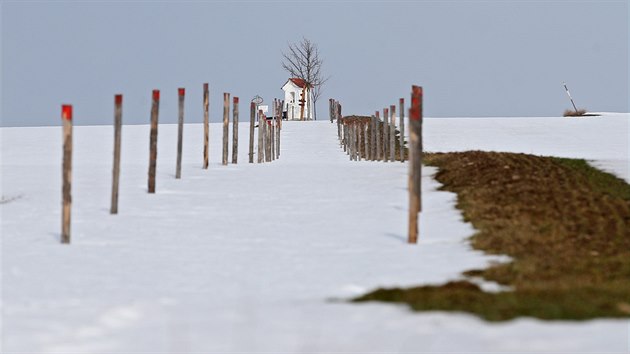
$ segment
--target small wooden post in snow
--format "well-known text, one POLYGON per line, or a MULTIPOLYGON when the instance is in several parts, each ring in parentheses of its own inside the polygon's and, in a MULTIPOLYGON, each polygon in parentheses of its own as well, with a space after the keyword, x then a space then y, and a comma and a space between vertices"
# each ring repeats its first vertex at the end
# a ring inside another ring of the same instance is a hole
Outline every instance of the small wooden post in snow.
POLYGON ((390 135, 389 133, 390 141, 390 161, 394 162, 396 160, 395 153, 396 134, 395 133, 395 114, 396 106, 391 104, 390 109, 390 135))
POLYGON ((409 180, 408 184, 409 188, 409 220, 408 243, 417 243, 419 226, 418 216, 421 211, 421 187, 422 165, 422 156, 423 152, 422 143, 422 108, 423 92, 422 87, 412 85, 411 106, 409 116, 410 139, 409 152, 409 180))
POLYGON ((160 90, 153 90, 152 95, 151 121, 150 134, 150 152, 149 161, 148 184, 148 193, 155 193, 157 156, 158 121, 159 106, 160 94, 160 90))
POLYGON ((223 142, 222 164, 227 166, 228 162, 228 158, 229 152, 228 148, 229 143, 228 138, 229 140, 229 103, 230 93, 224 93, 223 112, 223 138, 222 142, 223 142))
POLYGON ((262 110, 258 110, 258 140, 257 153, 258 157, 257 159, 257 163, 261 163, 264 162, 264 144, 265 126, 263 120, 263 115, 264 117, 262 110))
POLYGON ((122 112, 122 94, 116 94, 114 99, 115 103, 114 112, 114 142, 112 182, 112 190, 111 201, 110 214, 117 214, 118 212, 119 179, 120 173, 121 140, 122 112))
POLYGON ((203 83, 203 99, 204 121, 204 142, 203 163, 203 169, 208 169, 209 163, 209 92, 208 83, 203 83))
POLYGON ((176 179, 181 179, 181 163, 182 157, 183 135, 184 111, 184 106, 185 88, 179 88, 178 91, 179 115, 178 118, 178 135, 177 152, 176 175, 176 179))
POLYGON ((390 141, 389 132, 390 132, 389 127, 389 112, 388 108, 384 108, 383 111, 383 160, 384 162, 388 162, 389 156, 389 139, 390 141))
POLYGON ((233 99, 233 126, 232 159, 232 163, 237 165, 238 155, 238 136, 239 114, 239 98, 235 96, 233 99))
POLYGON ((62 105, 63 140, 62 180, 62 222, 61 243, 69 244, 71 240, 71 208, 72 200, 71 193, 72 171, 73 132, 72 113, 72 105, 62 105))
POLYGON ((400 128, 400 162, 404 162, 405 158, 404 147, 404 143, 405 123, 404 118, 405 120, 404 111, 404 98, 400 98, 399 102, 400 108, 399 106, 400 116, 400 124, 399 122, 400 128))
POLYGON ((256 109, 256 105, 254 102, 250 102, 250 116, 249 137, 249 163, 253 163, 254 161, 254 133, 255 121, 256 109))
POLYGON ((375 128, 376 150, 376 156, 375 160, 379 160, 381 159, 383 155, 382 146, 382 139, 381 135, 382 129, 381 131, 380 113, 379 111, 375 111, 375 123, 376 121, 375 128))

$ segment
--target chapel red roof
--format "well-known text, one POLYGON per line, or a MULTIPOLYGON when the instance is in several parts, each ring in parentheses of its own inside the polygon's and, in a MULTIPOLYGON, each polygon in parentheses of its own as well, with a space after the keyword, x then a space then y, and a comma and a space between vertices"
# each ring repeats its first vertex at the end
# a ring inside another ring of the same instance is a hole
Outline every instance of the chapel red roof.
POLYGON ((303 79, 297 78, 290 78, 289 80, 295 84, 297 86, 301 88, 304 88, 305 86, 305 81, 303 79))

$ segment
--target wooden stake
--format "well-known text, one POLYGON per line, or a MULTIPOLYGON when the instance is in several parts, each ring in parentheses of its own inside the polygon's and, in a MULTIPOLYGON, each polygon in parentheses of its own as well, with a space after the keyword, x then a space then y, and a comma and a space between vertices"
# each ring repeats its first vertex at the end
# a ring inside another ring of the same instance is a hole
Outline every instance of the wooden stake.
POLYGON ((390 148, 390 161, 394 162, 396 160, 395 153, 395 144, 396 140, 395 129, 395 114, 396 106, 391 104, 390 109, 390 134, 389 132, 390 145, 389 150, 390 148))
POLYGON ((280 158, 280 137, 282 117, 282 105, 280 101, 279 100, 277 104, 278 109, 277 110, 278 114, 276 122, 276 141, 275 145, 276 149, 276 158, 280 158))
POLYGON ((423 92, 422 87, 412 85, 411 106, 409 114, 410 141, 409 151, 410 155, 409 160, 409 220, 408 243, 417 243, 419 226, 418 214, 421 212, 421 187, 422 165, 422 156, 423 152, 422 145, 422 118, 423 92))
POLYGON ((159 103, 160 97, 160 90, 153 90, 152 95, 151 123, 150 134, 150 158, 149 162, 148 183, 148 193, 155 193, 156 175, 157 153, 158 124, 159 103))
POLYGON ((376 117, 372 115, 370 125, 370 160, 373 161, 377 160, 376 153, 376 117))
POLYGON ((369 147, 368 130, 368 126, 369 122, 362 122, 361 125, 361 130, 363 134, 364 152, 364 157, 367 162, 369 159, 369 147))
POLYGON ((179 88, 178 91, 179 115, 178 118, 178 135, 177 152, 176 175, 176 179, 181 179, 181 162, 182 158, 183 136, 184 110, 184 106, 185 88, 179 88))
POLYGON ((238 155, 238 136, 239 114, 239 98, 235 96, 233 99, 233 134, 232 157, 232 163, 237 165, 238 155))
POLYGON ((388 108, 384 108, 383 111, 383 161, 388 163, 389 155, 389 112, 388 108))
POLYGON ((250 117, 249 138, 249 163, 253 163, 254 161, 254 133, 255 121, 256 109, 256 105, 253 101, 250 104, 250 117))
POLYGON ((375 115, 375 123, 376 121, 375 128, 376 150, 376 159, 374 160, 380 161, 383 155, 382 146, 381 127, 380 116, 380 112, 376 110, 375 115))
POLYGON ((265 125, 263 121, 263 115, 264 117, 262 110, 259 110, 258 115, 258 145, 257 149, 258 157, 257 162, 261 164, 264 160, 264 141, 265 129, 265 125))
POLYGON ((208 83, 203 83, 203 99, 204 121, 204 142, 203 163, 203 169, 208 169, 209 163, 209 92, 208 83))
POLYGON ((228 149, 229 141, 228 142, 229 136, 229 103, 230 93, 224 93, 223 116, 223 148, 222 161, 222 165, 228 165, 228 157, 229 153, 228 149))
POLYGON ((120 173, 121 140, 122 112, 122 95, 120 94, 115 95, 114 124, 114 142, 113 163, 112 190, 110 214, 117 214, 118 212, 119 179, 120 173))
POLYGON ((61 243, 65 244, 69 244, 71 240, 71 206, 72 202, 71 193, 72 171, 73 132, 72 113, 72 105, 62 105, 63 139, 62 181, 62 222, 61 243))
POLYGON ((400 162, 404 162, 405 159, 404 146, 405 123, 404 118, 405 120, 404 111, 404 98, 400 98, 399 102, 400 120, 400 140, 399 138, 400 144, 400 162))

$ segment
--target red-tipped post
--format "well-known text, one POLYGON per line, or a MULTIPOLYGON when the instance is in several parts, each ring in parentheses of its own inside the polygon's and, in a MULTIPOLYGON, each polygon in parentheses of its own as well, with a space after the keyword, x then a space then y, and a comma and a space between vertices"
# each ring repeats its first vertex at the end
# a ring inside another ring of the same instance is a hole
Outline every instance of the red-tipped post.
POLYGON ((71 105, 62 105, 63 140, 62 180, 62 225, 61 242, 65 244, 69 244, 71 239, 70 229, 71 223, 71 205, 72 157, 72 152, 73 146, 72 141, 72 120, 73 112, 71 105))
POLYGON ((411 107, 409 112, 410 122, 409 171, 409 224, 408 243, 417 243, 419 228, 419 214, 421 211, 421 194, 422 156, 423 152, 422 141, 422 117, 423 95, 422 87, 416 86, 412 86, 411 107))

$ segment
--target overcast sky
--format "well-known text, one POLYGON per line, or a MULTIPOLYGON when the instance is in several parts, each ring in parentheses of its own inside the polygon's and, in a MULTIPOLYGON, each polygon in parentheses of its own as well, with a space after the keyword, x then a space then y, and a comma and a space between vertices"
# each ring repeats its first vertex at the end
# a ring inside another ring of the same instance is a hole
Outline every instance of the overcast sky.
POLYGON ((3 126, 59 124, 61 103, 72 103, 75 108, 75 124, 112 124, 114 93, 124 93, 124 122, 136 124, 149 122, 151 89, 162 90, 160 122, 176 122, 177 87, 186 87, 186 121, 202 122, 202 83, 210 82, 212 121, 219 121, 222 92, 229 92, 247 102, 258 93, 268 102, 282 95, 280 88, 288 77, 281 67, 281 54, 289 42, 299 41, 304 36, 318 44, 324 60, 324 71, 330 77, 317 108, 321 119, 327 119, 329 96, 341 100, 345 114, 368 114, 396 102, 399 97, 408 97, 412 83, 424 86, 426 117, 527 116, 559 116, 570 104, 561 83, 566 81, 578 106, 594 111, 628 112, 628 74, 629 0, 611 1, 297 1, 131 1, 1 1, 1 122, 3 126))

